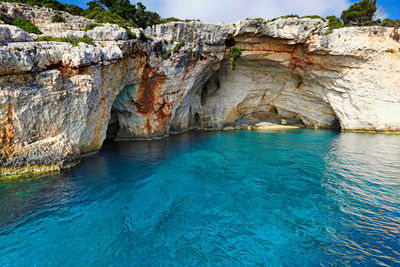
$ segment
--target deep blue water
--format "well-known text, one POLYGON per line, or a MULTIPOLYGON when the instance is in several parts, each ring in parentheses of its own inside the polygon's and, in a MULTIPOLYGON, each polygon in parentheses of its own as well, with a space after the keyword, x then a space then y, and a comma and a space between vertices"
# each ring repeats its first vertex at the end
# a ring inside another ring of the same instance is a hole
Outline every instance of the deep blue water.
POLYGON ((231 132, 188 133, 154 141, 107 143, 101 153, 86 160, 76 168, 53 176, 0 180, 0 266, 205 266, 287 266, 344 265, 391 266, 400 265, 400 135, 342 133, 319 130, 294 130, 280 133, 231 132))

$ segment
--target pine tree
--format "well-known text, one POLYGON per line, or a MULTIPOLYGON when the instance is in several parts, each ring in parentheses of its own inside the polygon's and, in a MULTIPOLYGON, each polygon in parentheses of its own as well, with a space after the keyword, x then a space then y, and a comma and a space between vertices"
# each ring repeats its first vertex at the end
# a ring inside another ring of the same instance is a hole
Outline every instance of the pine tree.
POLYGON ((373 19, 374 15, 377 10, 377 1, 375 0, 364 0, 362 1, 354 4, 350 6, 350 8, 342 12, 341 18, 344 23, 347 24, 364 25, 370 23, 373 19))

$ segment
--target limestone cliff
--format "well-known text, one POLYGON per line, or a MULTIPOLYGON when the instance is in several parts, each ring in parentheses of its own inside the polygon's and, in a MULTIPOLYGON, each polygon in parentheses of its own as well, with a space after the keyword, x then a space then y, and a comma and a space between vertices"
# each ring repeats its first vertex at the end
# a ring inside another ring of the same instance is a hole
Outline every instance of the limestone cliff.
MULTIPOLYGON (((37 25, 42 31, 52 35, 68 34, 71 38, 88 36, 94 39, 96 46, 82 43, 75 47, 68 43, 46 42, 33 42, 36 37, 9 25, 0 25, 0 175, 40 171, 57 170, 77 164, 82 156, 99 150, 106 138, 120 139, 150 138, 193 129, 219 129, 227 126, 252 124, 265 121, 279 121, 283 118, 290 123, 302 123, 308 127, 340 128, 344 130, 400 131, 400 44, 391 38, 396 29, 382 27, 342 28, 326 36, 327 23, 317 19, 280 19, 270 22, 248 20, 233 24, 212 24, 197 22, 163 24, 145 30, 155 41, 128 40, 125 31, 117 26, 108 24, 87 32, 81 31, 87 21, 83 19, 66 33, 60 33, 55 26, 48 23, 49 11, 36 16, 47 23, 37 25), (233 44, 243 50, 235 71, 230 70, 230 48, 233 44), (172 50, 181 39, 185 45, 168 57, 167 50, 172 50)), ((0 13, 11 15, 29 13, 32 8, 16 6, 14 11, 9 11, 9 4, 3 2, 0 6, 0 13)))

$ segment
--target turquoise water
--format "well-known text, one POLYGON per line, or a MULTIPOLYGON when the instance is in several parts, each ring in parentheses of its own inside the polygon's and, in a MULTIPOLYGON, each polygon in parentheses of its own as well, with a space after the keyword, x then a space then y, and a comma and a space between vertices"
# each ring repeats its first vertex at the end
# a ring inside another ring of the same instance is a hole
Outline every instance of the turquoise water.
POLYGON ((149 142, 133 142, 107 143, 101 153, 86 160, 76 168, 53 176, 0 181, 0 266, 242 266, 313 266, 350 265, 391 266, 400 265, 400 135, 341 133, 329 131, 296 130, 278 133, 234 132, 189 133, 149 142))

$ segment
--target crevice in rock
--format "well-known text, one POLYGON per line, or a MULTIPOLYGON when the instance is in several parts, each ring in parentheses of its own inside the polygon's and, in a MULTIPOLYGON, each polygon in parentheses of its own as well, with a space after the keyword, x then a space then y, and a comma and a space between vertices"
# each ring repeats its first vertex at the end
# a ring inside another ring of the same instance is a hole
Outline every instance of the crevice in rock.
POLYGON ((203 87, 201 94, 201 104, 203 107, 206 103, 208 91, 208 89, 207 82, 203 87))
POLYGON ((113 107, 111 111, 110 120, 107 129, 106 136, 106 140, 113 140, 117 138, 119 130, 120 130, 119 121, 117 112, 113 107))
POLYGON ((204 85, 201 91, 201 106, 203 106, 207 104, 207 98, 211 96, 216 93, 216 92, 220 87, 220 85, 219 76, 215 74, 211 76, 211 77, 204 85))
POLYGON ((193 125, 195 129, 200 129, 202 125, 201 126, 201 121, 199 113, 196 112, 194 115, 194 125, 193 125))

